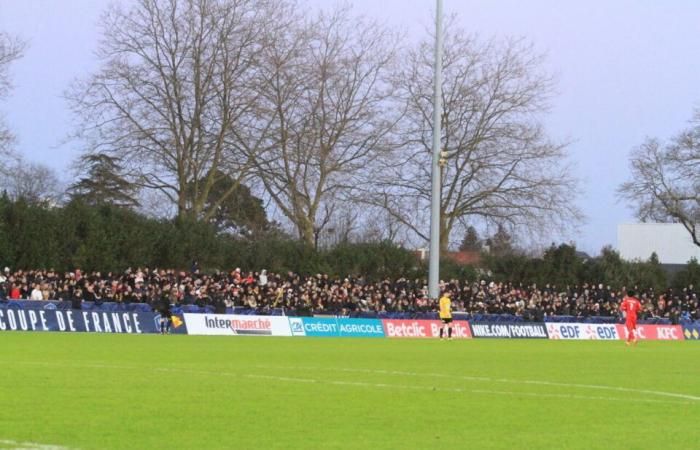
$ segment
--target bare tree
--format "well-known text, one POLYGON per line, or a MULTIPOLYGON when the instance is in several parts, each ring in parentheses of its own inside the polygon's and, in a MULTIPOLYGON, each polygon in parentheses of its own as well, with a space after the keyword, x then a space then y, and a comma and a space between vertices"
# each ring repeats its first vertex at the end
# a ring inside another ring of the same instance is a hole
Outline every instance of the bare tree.
POLYGON ((57 205, 62 199, 64 190, 54 170, 46 165, 39 163, 33 163, 20 160, 12 167, 9 176, 3 179, 3 188, 12 199, 22 199, 31 204, 49 207, 57 205))
POLYGON ((690 235, 694 244, 700 247, 700 108, 695 113, 689 128, 681 132, 665 145, 656 139, 648 139, 632 152, 630 159, 631 180, 622 184, 618 190, 620 197, 636 208, 636 216, 643 221, 672 222, 682 224, 690 235))
MULTIPOLYGON (((9 71, 10 64, 22 56, 25 49, 25 43, 19 39, 4 33, 0 32, 0 100, 3 100, 8 94, 12 86, 9 71)), ((15 158, 15 156, 12 151, 12 145, 15 141, 15 137, 9 129, 0 114, 0 173, 7 172, 8 167, 7 162, 15 158)))
MULTIPOLYGON (((566 166, 566 145, 549 139, 541 121, 553 89, 553 81, 542 69, 543 58, 522 40, 490 41, 483 42, 455 27, 454 18, 447 27, 444 48, 442 98, 444 109, 442 120, 444 158, 440 205, 441 249, 447 249, 456 228, 463 230, 470 224, 499 225, 533 232, 565 229, 581 221, 581 214, 574 204, 576 180, 566 166)), ((367 198, 375 205, 381 206, 421 238, 428 241, 431 187, 433 43, 426 40, 400 58, 404 63, 394 76, 395 92, 405 102, 407 110, 395 134, 404 146, 376 175, 367 198)))
POLYGON ((260 52, 273 0, 138 0, 133 7, 112 6, 103 17, 103 36, 98 53, 102 66, 98 72, 75 84, 66 95, 78 119, 77 136, 87 142, 87 152, 108 154, 121 160, 125 170, 125 176, 142 188, 156 190, 177 205, 178 216, 208 220, 248 173, 261 148, 259 127, 264 127, 257 111, 256 85, 257 56, 260 52), (235 180, 231 188, 213 200, 210 195, 220 176, 229 176, 235 180))
POLYGON ((264 79, 263 95, 272 126, 268 138, 272 152, 256 160, 257 175, 268 196, 294 227, 302 240, 312 245, 329 224, 353 188, 364 183, 362 176, 388 146, 387 135, 393 124, 386 103, 391 92, 386 81, 395 53, 396 37, 379 24, 354 16, 349 8, 342 8, 311 18, 296 17, 288 26, 279 28, 276 34, 270 36, 271 45, 263 51, 262 75, 264 79))

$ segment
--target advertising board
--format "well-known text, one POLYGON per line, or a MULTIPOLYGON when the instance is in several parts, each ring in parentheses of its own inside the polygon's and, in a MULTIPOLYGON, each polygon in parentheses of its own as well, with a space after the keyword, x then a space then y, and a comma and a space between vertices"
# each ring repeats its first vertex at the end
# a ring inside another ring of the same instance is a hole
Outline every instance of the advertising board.
POLYGON ((288 318, 283 316, 230 315, 220 314, 184 313, 184 317, 186 326, 189 334, 198 335, 223 335, 234 336, 238 335, 259 336, 292 336, 288 318))
POLYGON ((548 339, 547 330, 544 323, 482 323, 470 322, 471 329, 471 333, 474 338, 497 338, 520 339, 548 339))
POLYGON ((556 339, 595 340, 615 340, 620 339, 616 325, 612 324, 594 324, 572 323, 547 323, 547 331, 550 339, 556 339))
MULTIPOLYGON (((641 340, 684 340, 684 335, 682 327, 679 325, 637 325, 637 337, 641 340)), ((625 326, 626 325, 618 324, 616 326, 619 335, 621 339, 627 339, 628 335, 628 332, 625 326)))
MULTIPOLYGON (((42 309, 24 309, 0 308, 0 331, 49 331, 72 332, 113 333, 144 334, 160 332, 160 315, 150 312, 101 312, 74 310, 42 309)), ((181 334, 186 333, 186 327, 178 321, 171 328, 171 332, 181 334)))
MULTIPOLYGON (((439 338, 439 331, 443 325, 441 321, 437 320, 387 320, 382 320, 385 336, 392 338, 439 338)), ((468 322, 464 321, 452 321, 453 337, 463 339, 472 337, 468 322)))
POLYGON ((328 337, 384 337, 384 329, 382 325, 382 321, 378 319, 325 318, 308 317, 301 318, 289 318, 289 324, 292 335, 297 336, 328 337))
POLYGON ((686 341, 687 340, 700 340, 700 325, 686 325, 688 326, 683 326, 683 335, 686 341))

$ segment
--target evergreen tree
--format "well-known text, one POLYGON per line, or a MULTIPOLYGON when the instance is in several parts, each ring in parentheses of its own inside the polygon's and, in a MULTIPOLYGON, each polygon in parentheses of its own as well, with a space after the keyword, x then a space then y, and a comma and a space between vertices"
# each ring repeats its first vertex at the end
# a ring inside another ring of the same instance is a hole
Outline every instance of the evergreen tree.
POLYGON ((487 240, 487 245, 491 254, 497 256, 508 255, 514 253, 514 249, 511 236, 503 226, 499 225, 497 231, 491 238, 487 240))
POLYGON ((466 233, 460 245, 459 250, 462 251, 481 251, 482 245, 476 230, 473 226, 469 226, 466 231, 466 233))
POLYGON ((136 198, 138 188, 121 176, 122 168, 120 159, 103 153, 84 155, 80 161, 80 166, 84 168, 86 175, 70 187, 69 191, 72 199, 79 200, 85 204, 94 206, 104 204, 108 204, 123 208, 132 208, 140 206, 136 198))
MULTIPOLYGON (((255 237, 273 230, 275 226, 267 220, 266 212, 262 200, 252 194, 250 190, 246 185, 238 183, 230 177, 222 173, 218 173, 212 178, 217 180, 209 190, 210 194, 203 208, 208 211, 214 211, 208 223, 213 224, 218 231, 224 231, 242 236, 255 237), (227 191, 231 191, 229 195, 224 195, 227 191)), ((202 187, 206 182, 205 178, 196 185, 202 187)))
POLYGON ((554 284, 559 286, 574 285, 578 283, 582 264, 582 259, 578 256, 575 246, 564 244, 557 246, 553 245, 544 253, 543 260, 543 282, 554 284))

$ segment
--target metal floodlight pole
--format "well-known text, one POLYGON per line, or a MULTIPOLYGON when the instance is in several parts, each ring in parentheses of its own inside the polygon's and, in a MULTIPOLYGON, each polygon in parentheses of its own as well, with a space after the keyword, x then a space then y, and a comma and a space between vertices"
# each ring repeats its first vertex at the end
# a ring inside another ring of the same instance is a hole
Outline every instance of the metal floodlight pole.
POLYGON ((440 227, 441 169, 440 165, 441 153, 441 130, 442 108, 441 99, 442 91, 441 87, 442 81, 442 48, 443 44, 442 27, 442 0, 436 0, 437 4, 436 10, 436 29, 435 52, 434 83, 433 139, 432 162, 430 243, 429 264, 429 297, 435 299, 439 297, 439 273, 440 227))

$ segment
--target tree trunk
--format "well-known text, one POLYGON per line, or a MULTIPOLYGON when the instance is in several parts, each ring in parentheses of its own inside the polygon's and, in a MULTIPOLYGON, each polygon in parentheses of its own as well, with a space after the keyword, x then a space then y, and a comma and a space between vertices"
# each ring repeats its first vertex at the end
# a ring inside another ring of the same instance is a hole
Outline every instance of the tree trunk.
POLYGON ((313 223, 306 217, 303 223, 299 228, 301 240, 310 246, 315 246, 315 235, 313 223))

